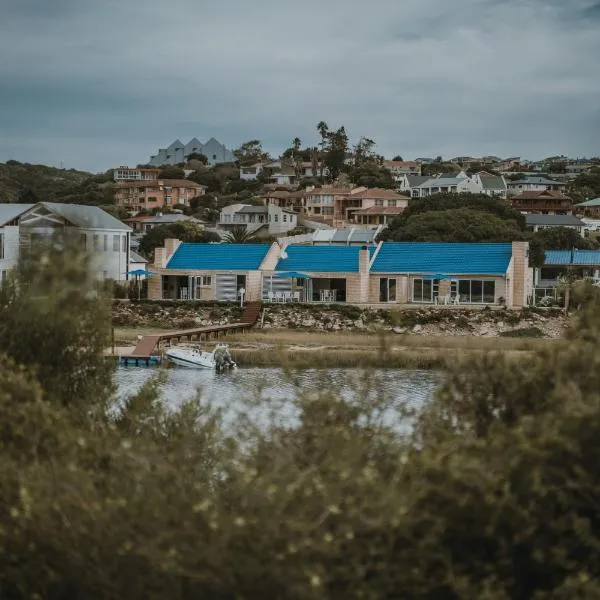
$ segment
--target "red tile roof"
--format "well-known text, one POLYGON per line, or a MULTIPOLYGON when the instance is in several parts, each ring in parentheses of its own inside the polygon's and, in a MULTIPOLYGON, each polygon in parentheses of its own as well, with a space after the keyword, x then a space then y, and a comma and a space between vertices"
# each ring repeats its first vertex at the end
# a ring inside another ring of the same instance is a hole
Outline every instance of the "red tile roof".
POLYGON ((369 208, 360 210, 353 213, 355 215, 398 215, 406 210, 402 207, 383 207, 375 206, 369 208))

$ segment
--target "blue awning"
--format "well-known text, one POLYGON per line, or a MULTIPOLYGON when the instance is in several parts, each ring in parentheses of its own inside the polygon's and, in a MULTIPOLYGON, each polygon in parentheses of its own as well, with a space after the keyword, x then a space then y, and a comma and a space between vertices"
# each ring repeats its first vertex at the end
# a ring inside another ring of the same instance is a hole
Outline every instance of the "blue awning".
POLYGON ((273 277, 280 278, 285 278, 306 279, 311 279, 311 276, 305 273, 293 271, 289 271, 287 272, 278 272, 273 274, 273 277))
POLYGON ((422 277, 422 279, 429 280, 442 280, 451 278, 451 275, 445 274, 441 274, 437 274, 427 275, 422 277))

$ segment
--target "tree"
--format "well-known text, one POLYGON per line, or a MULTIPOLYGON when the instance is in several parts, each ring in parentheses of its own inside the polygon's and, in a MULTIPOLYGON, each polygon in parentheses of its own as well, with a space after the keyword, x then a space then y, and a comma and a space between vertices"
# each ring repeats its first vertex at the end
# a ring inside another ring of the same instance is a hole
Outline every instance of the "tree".
POLYGON ((230 244, 237 243, 249 243, 257 241, 257 236, 255 232, 253 232, 243 225, 235 226, 225 235, 224 241, 230 244))
POLYGON ((206 186, 208 192, 210 193, 221 192, 222 187, 222 183, 214 169, 206 168, 202 170, 196 170, 188 175, 187 179, 206 186))
POLYGON ((163 167, 160 171, 158 175, 158 179, 163 179, 180 180, 185 179, 185 173, 183 168, 174 166, 169 166, 167 167, 163 167))
POLYGON ((387 189, 393 189, 397 186, 391 173, 388 169, 381 167, 375 162, 371 162, 363 163, 360 167, 352 169, 350 173, 350 177, 353 183, 358 186, 386 188, 387 189))
POLYGON ((322 121, 316 126, 322 138, 321 145, 321 168, 320 175, 323 179, 324 168, 327 167, 329 174, 329 179, 334 182, 343 171, 345 167, 345 163, 348 152, 348 138, 343 125, 337 131, 330 131, 328 125, 322 121))
POLYGON ((397 161, 402 162, 403 160, 402 156, 400 155, 395 155, 392 159, 392 161, 397 161))
POLYGON ((194 160, 198 161, 205 165, 209 164, 208 163, 208 157, 202 153, 192 152, 186 158, 187 162, 194 160))
POLYGON ((234 154, 239 162, 240 166, 247 166, 262 162, 266 162, 269 158, 268 154, 263 150, 261 141, 257 139, 253 139, 244 143, 238 148, 234 150, 234 154))
POLYGON ((207 232, 192 221, 185 221, 176 223, 158 226, 151 229, 140 239, 139 250, 146 258, 152 260, 155 248, 164 246, 165 240, 171 238, 180 240, 183 242, 217 242, 221 240, 218 235, 211 232, 207 232))
POLYGON ((513 209, 504 201, 491 198, 483 194, 455 193, 440 193, 426 198, 416 199, 411 199, 407 209, 384 230, 385 236, 381 239, 394 239, 394 233, 396 229, 403 227, 410 218, 415 215, 435 211, 443 211, 461 208, 467 208, 492 214, 505 220, 512 221, 517 229, 525 231, 525 217, 519 212, 513 209))
POLYGON ((93 277, 90 268, 92 257, 81 251, 77 234, 57 233, 52 238, 42 241, 28 249, 22 248, 18 269, 0 286, 0 345, 3 354, 20 364, 34 370, 38 381, 43 386, 47 398, 69 407, 81 418, 97 402, 100 410, 104 410, 113 392, 112 369, 101 356, 109 341, 110 307, 107 294, 93 277), (28 329, 26 338, 19 334, 28 329))
POLYGON ((474 210, 470 208, 457 208, 448 210, 431 211, 411 216, 402 227, 395 230, 393 240, 398 241, 435 242, 510 242, 525 239, 527 234, 518 228, 516 222, 500 218, 492 213, 474 210))
POLYGON ((578 232, 574 229, 563 227, 553 227, 551 228, 544 228, 533 234, 533 238, 539 241, 546 249, 571 249, 575 248, 580 249, 593 249, 598 248, 597 242, 590 238, 582 238, 578 232))

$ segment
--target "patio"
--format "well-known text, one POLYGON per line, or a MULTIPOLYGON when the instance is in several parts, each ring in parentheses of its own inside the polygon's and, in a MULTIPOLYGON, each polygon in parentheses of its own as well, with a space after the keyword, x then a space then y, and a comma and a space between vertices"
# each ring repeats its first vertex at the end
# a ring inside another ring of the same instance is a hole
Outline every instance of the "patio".
POLYGON ((308 274, 299 272, 280 272, 263 279, 263 300, 272 303, 306 302, 313 303, 334 303, 346 301, 346 278, 324 278, 314 277, 308 274))

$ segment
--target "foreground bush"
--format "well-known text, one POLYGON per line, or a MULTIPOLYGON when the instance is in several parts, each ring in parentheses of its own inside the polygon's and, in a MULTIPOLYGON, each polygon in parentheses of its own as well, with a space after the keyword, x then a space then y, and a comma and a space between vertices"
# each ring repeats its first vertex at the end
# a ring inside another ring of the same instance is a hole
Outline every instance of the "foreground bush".
MULTIPOLYGON (((563 599, 600 597, 597 575, 600 559, 600 473, 595 462, 600 448, 600 357, 597 352, 600 324, 596 307, 583 311, 568 340, 521 359, 487 356, 456 364, 434 401, 414 416, 407 406, 395 406, 374 388, 367 373, 356 385, 358 401, 343 402, 325 379, 316 390, 299 389, 294 403, 260 402, 249 389, 245 411, 231 424, 217 410, 194 399, 175 412, 166 411, 158 398, 160 379, 144 387, 138 395, 107 409, 112 393, 97 346, 103 338, 104 315, 106 299, 96 294, 92 311, 85 261, 68 261, 63 253, 60 264, 68 264, 70 302, 59 311, 59 289, 34 270, 24 270, 0 307, 10 326, 0 327, 0 346, 6 354, 0 361, 0 597, 59 599, 349 599, 563 599), (12 335, 27 342, 26 350, 8 339, 12 335)), ((50 252, 45 266, 60 259, 50 252)), ((52 281, 60 281, 60 269, 53 270, 52 281)))

